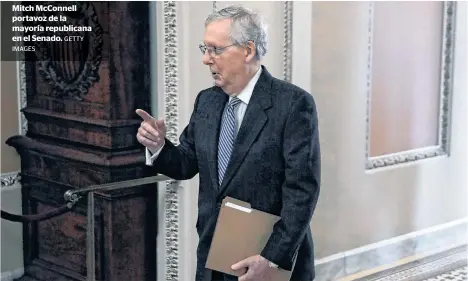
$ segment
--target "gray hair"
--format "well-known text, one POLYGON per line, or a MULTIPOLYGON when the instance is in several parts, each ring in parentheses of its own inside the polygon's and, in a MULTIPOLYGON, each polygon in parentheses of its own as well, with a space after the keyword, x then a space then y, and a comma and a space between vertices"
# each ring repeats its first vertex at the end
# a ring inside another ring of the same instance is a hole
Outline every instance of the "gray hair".
POLYGON ((260 60, 267 54, 267 26, 261 15, 239 5, 233 5, 215 12, 208 16, 205 22, 205 27, 212 22, 225 19, 232 19, 230 38, 233 44, 244 45, 249 41, 253 41, 256 48, 256 59, 260 60))

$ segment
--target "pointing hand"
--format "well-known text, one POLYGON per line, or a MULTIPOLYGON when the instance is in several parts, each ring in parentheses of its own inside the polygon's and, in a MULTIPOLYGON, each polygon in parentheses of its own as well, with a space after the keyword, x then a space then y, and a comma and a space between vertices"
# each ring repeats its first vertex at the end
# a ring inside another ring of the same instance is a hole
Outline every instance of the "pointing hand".
POLYGON ((137 108, 136 112, 143 120, 138 130, 137 136, 137 140, 143 145, 153 152, 153 153, 160 149, 164 143, 164 139, 166 134, 166 128, 164 120, 157 120, 150 115, 145 111, 137 108))

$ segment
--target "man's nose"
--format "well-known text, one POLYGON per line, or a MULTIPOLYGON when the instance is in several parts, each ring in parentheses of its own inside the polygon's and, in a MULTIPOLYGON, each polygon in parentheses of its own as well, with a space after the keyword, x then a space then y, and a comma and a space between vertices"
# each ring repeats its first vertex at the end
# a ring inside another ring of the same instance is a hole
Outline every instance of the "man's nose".
POLYGON ((212 59, 210 55, 209 55, 207 51, 205 51, 205 54, 204 52, 202 60, 205 65, 209 65, 211 63, 211 59, 212 59))

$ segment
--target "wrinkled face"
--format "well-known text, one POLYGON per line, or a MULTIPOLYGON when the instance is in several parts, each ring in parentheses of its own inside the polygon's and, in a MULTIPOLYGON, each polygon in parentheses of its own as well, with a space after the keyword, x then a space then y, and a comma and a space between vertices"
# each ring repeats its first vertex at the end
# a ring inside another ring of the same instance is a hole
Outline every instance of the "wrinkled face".
POLYGON ((226 19, 210 23, 206 28, 204 36, 204 43, 208 49, 203 56, 203 63, 209 66, 215 85, 222 88, 228 95, 240 91, 243 87, 246 70, 246 65, 250 59, 248 48, 232 45, 232 42, 229 37, 231 21, 230 19, 226 19))

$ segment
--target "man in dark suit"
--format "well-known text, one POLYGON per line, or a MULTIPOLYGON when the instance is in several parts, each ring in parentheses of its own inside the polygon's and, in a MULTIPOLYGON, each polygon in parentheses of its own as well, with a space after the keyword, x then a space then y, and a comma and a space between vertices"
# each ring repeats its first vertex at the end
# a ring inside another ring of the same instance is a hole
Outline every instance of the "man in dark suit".
POLYGON ((233 269, 247 271, 238 281, 267 281, 272 271, 293 268, 293 262, 297 256, 291 281, 310 281, 314 279, 314 250, 310 227, 310 222, 318 199, 320 180, 320 150, 316 107, 312 96, 298 87, 271 76, 260 61, 266 53, 266 28, 260 17, 247 9, 232 5, 209 16, 205 24, 204 42, 200 46, 203 56, 203 63, 209 66, 215 85, 198 93, 190 120, 180 137, 180 145, 175 145, 165 138, 166 129, 163 120, 157 120, 142 110, 136 110, 143 120, 136 137, 147 149, 147 164, 154 166, 154 171, 178 180, 190 179, 199 173, 198 219, 196 225, 199 236, 199 243, 197 251, 197 281, 237 280, 236 277, 208 270, 205 266, 222 200, 226 196, 249 202, 252 208, 280 216, 280 220, 275 225, 272 234, 260 255, 250 257, 233 265, 233 269))

